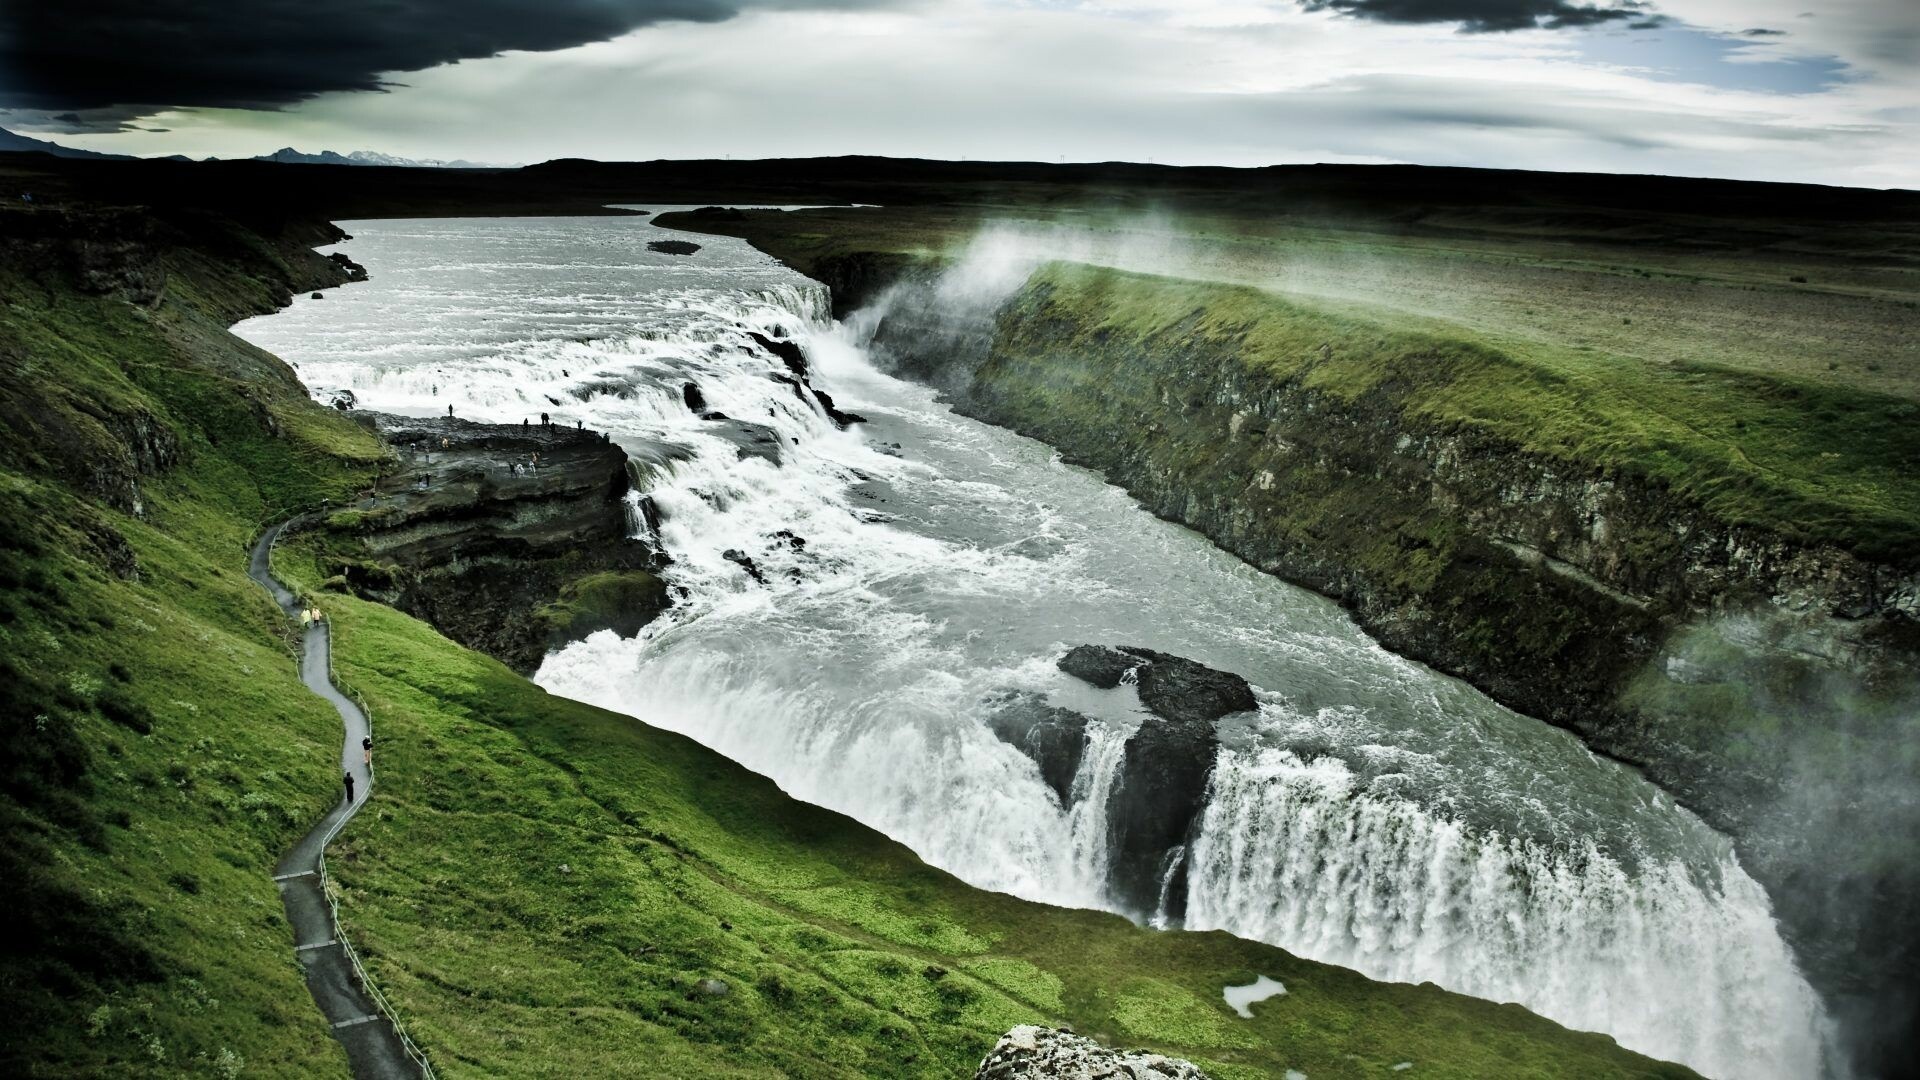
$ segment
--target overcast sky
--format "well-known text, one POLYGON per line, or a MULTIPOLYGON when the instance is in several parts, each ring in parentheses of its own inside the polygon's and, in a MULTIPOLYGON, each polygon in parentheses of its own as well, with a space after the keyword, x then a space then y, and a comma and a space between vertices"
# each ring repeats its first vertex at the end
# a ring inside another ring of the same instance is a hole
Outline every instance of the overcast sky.
POLYGON ((0 4, 0 127, 114 153, 249 156, 287 146, 517 164, 569 156, 615 159, 797 156, 858 153, 929 157, 1256 165, 1311 161, 1394 162, 1701 175, 1920 188, 1920 2, 1902 0, 1024 0, 81 0, 0 4))

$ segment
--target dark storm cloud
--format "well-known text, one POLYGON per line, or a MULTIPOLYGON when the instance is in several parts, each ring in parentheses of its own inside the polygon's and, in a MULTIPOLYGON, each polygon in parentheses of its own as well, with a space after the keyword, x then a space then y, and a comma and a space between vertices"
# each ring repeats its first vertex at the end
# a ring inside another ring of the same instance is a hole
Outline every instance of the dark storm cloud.
POLYGON ((1591 26, 1630 19, 1632 28, 1648 28, 1661 24, 1659 16, 1650 16, 1644 4, 1630 1, 1612 7, 1571 3, 1562 0, 1302 0, 1308 10, 1331 10, 1360 18, 1389 23, 1458 23, 1465 32, 1502 32, 1540 27, 1559 28, 1591 26))
POLYGON ((640 27, 673 20, 710 22, 728 19, 748 7, 863 6, 859 1, 753 0, 247 0, 91 0, 78 3, 0 2, 0 108, 115 112, 124 117, 166 106, 279 107, 329 91, 382 89, 381 73, 416 70, 510 50, 547 51, 609 39, 640 27))

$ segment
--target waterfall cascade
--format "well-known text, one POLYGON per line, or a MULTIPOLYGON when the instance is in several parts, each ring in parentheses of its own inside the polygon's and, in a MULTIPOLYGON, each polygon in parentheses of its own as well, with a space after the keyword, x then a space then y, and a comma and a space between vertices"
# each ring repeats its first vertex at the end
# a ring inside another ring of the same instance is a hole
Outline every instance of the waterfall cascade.
POLYGON ((1136 643, 1241 674, 1262 690, 1259 710, 1223 720, 1210 797, 1190 842, 1167 863, 1186 865, 1186 925, 1225 929, 1386 979, 1422 981, 1506 1001, 1718 1076, 1819 1076, 1826 1022, 1773 925, 1765 898, 1713 833, 1627 769, 1593 757, 1575 740, 1376 647, 1329 602, 1253 571, 1028 440, 957 417, 924 389, 881 374, 829 316, 826 292, 735 241, 703 236, 696 256, 646 252, 661 230, 627 218, 354 223, 351 251, 373 280, 241 326, 240 333, 296 363, 308 385, 351 388, 366 407, 507 421, 542 412, 609 432, 632 456, 647 492, 633 501, 633 528, 668 552, 678 605, 632 640, 604 632, 550 656, 536 678, 543 686, 691 736, 771 777, 796 796, 854 815, 972 883, 1054 903, 1107 907, 1108 816, 1128 742, 1144 719, 1133 687, 1087 688, 1054 667, 1064 647, 1081 642, 1136 643), (1086 716, 1086 747, 1064 796, 989 721, 1010 693, 1086 716), (814 382, 871 423, 844 431, 756 336, 803 343, 814 382))

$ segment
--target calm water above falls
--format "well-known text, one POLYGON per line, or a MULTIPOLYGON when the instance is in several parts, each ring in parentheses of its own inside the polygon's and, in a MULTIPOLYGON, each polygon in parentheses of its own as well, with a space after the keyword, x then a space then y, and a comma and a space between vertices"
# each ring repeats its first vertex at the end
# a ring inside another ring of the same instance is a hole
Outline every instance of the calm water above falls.
POLYGON ((879 373, 827 314, 824 290, 734 240, 667 232, 634 218, 354 222, 345 248, 373 278, 242 325, 238 333, 292 361, 311 388, 351 388, 367 408, 512 422, 544 412, 609 432, 648 466, 671 578, 687 599, 634 640, 603 633, 548 657, 540 684, 688 735, 773 778, 794 795, 854 815, 974 884, 1061 904, 1106 907, 1104 813, 1120 748, 1141 714, 1131 690, 1095 691, 1056 671, 1053 660, 1079 642, 1146 645, 1244 675, 1260 690, 1261 710, 1225 721, 1213 792, 1193 847, 1186 925, 1223 928, 1382 978, 1421 981, 1507 1001, 1717 1076, 1818 1076, 1826 1021, 1774 928, 1763 892, 1736 866, 1727 843, 1631 771, 1590 755, 1575 739, 1379 648, 1328 601, 1254 571, 1034 442, 952 414, 925 389, 879 373), (1065 808, 1028 759, 985 727, 990 704, 1011 689, 1034 692, 1096 718, 1092 745, 1065 808), (752 347, 746 332, 786 333, 807 346, 818 386, 872 422, 844 433, 778 380, 781 362, 752 347), (699 420, 681 394, 694 381, 712 410, 766 425, 779 435, 780 461, 742 456, 721 423, 699 420), (674 235, 703 245, 691 258, 648 252, 645 243, 674 235), (726 552, 749 555, 767 581, 755 582, 726 552))

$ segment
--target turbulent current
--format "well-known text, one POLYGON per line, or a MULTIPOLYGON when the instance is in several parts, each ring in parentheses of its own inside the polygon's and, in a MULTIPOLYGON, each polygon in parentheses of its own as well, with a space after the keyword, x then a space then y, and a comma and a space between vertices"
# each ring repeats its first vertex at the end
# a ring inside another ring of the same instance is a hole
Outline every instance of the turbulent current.
POLYGON ((1224 929, 1385 979, 1427 982, 1530 1009, 1722 1078, 1820 1076, 1827 1022, 1775 927, 1764 892, 1734 862, 1729 844, 1630 770, 1593 756, 1571 735, 1502 708, 1468 687, 1380 649, 1331 602, 1255 571, 1034 442, 956 415, 924 389, 875 370, 850 331, 830 320, 825 290, 735 240, 666 232, 638 218, 359 222, 345 248, 373 278, 240 326, 240 334, 291 361, 316 394, 347 388, 368 408, 513 423, 542 412, 609 432, 636 460, 654 509, 633 521, 671 556, 677 606, 634 639, 604 632, 549 656, 536 677, 543 686, 691 736, 775 780, 792 795, 854 815, 973 884, 1059 904, 1107 907, 1105 813, 1126 739, 1142 717, 1132 689, 1097 691, 1054 667, 1066 647, 1085 642, 1148 646, 1247 677, 1261 707, 1225 720, 1210 796, 1189 851, 1185 925, 1224 929), (1030 759, 991 732, 985 717, 1010 692, 1034 693, 1096 719, 1064 806, 1030 759), (802 343, 817 386, 870 422, 840 431, 749 332, 802 343), (743 455, 739 421, 766 426, 778 445, 743 455), (649 251, 646 242, 673 236, 702 245, 691 257, 649 251), (687 404, 686 383, 729 420, 704 420, 687 404))

